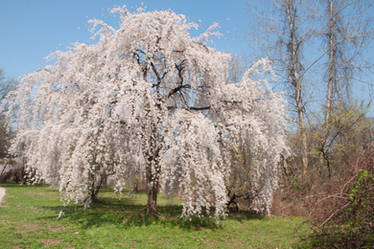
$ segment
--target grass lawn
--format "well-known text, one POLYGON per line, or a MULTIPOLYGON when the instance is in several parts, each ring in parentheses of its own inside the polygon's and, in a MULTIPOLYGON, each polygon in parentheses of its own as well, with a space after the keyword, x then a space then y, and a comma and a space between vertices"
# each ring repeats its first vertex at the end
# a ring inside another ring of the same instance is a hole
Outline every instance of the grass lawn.
POLYGON ((232 215, 221 221, 219 226, 215 226, 213 221, 209 219, 186 221, 178 219, 181 209, 175 200, 168 199, 161 195, 159 201, 161 214, 171 218, 165 219, 148 219, 144 216, 146 199, 145 194, 139 194, 118 200, 111 191, 102 191, 99 195, 99 202, 87 210, 74 206, 63 207, 57 191, 46 186, 24 186, 12 185, 1 185, 6 188, 7 193, 3 203, 0 207, 0 248, 130 248, 250 248, 309 248, 309 243, 300 239, 307 234, 307 225, 301 225, 303 220, 299 218, 290 218, 272 217, 266 218, 252 217, 245 213, 232 215), (65 214, 59 219, 57 218, 59 213, 63 209, 65 214))

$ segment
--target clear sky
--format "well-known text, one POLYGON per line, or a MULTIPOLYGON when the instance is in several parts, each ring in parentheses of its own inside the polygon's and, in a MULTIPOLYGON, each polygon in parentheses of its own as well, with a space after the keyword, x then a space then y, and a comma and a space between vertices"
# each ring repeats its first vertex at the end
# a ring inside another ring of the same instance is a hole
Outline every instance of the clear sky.
MULTIPOLYGON (((119 23, 119 17, 115 18, 108 12, 112 8, 124 5, 134 12, 138 7, 142 7, 149 11, 156 10, 172 10, 177 13, 186 15, 189 20, 200 25, 200 31, 204 31, 215 22, 219 23, 222 36, 214 40, 214 47, 219 50, 246 57, 248 61, 253 61, 254 57, 251 53, 249 34, 258 27, 251 23, 253 11, 249 10, 248 3, 258 3, 264 11, 268 12, 269 6, 264 6, 265 1, 255 0, 141 0, 0 0, 0 27, 1 31, 0 48, 0 68, 4 71, 6 78, 17 78, 41 68, 47 64, 45 57, 57 50, 64 50, 74 42, 90 42, 90 26, 87 21, 94 18, 101 19, 114 26, 119 23)), ((365 84, 359 83, 354 85, 353 93, 356 99, 363 99, 368 102, 372 96, 374 85, 369 86, 365 84)), ((365 52, 367 58, 372 61, 374 54, 374 45, 372 44, 365 52)), ((319 96, 324 94, 324 89, 317 89, 314 95, 319 96)), ((372 82, 372 75, 363 76, 363 80, 372 82)), ((370 115, 374 116, 374 110, 370 107, 370 115)))
POLYGON ((161 10, 170 9, 177 13, 186 15, 188 20, 199 24, 202 32, 216 21, 221 25, 220 32, 224 35, 215 40, 214 45, 217 49, 236 54, 248 55, 248 41, 247 34, 249 30, 249 11, 245 0, 220 1, 216 0, 127 0, 120 1, 116 0, 2 0, 0 4, 0 27, 1 31, 0 48, 0 66, 7 77, 17 78, 25 74, 30 73, 43 67, 46 63, 45 57, 55 50, 64 50, 74 42, 89 42, 90 37, 88 20, 93 18, 102 19, 113 25, 119 22, 119 18, 113 18, 107 11, 112 8, 125 5, 132 11, 143 5, 148 10, 161 10))

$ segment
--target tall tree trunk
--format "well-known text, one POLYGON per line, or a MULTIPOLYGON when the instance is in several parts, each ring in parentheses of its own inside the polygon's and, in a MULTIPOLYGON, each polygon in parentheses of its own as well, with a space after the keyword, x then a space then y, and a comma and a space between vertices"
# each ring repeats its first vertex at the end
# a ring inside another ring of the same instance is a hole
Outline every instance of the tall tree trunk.
MULTIPOLYGON (((332 103, 332 91, 335 77, 336 77, 335 71, 336 55, 335 51, 336 47, 336 40, 334 34, 336 25, 334 15, 334 4, 333 0, 329 0, 329 12, 328 10, 329 16, 329 29, 328 33, 329 53, 328 81, 326 101, 325 117, 324 124, 324 132, 321 144, 321 150, 320 160, 322 165, 324 164, 324 160, 328 161, 328 158, 326 154, 326 146, 330 128, 332 103)), ((328 171, 328 176, 331 177, 331 170, 327 161, 328 171)))
POLYGON ((302 176, 304 180, 307 172, 308 164, 308 156, 307 137, 304 116, 304 109, 302 99, 302 87, 301 80, 298 73, 300 68, 298 68, 300 63, 298 54, 301 43, 298 39, 296 34, 297 28, 295 23, 296 19, 296 6, 294 0, 285 0, 285 9, 288 20, 289 36, 290 42, 287 48, 290 56, 289 61, 290 61, 289 76, 294 89, 294 98, 296 103, 298 119, 298 125, 300 133, 301 138, 302 156, 302 176))

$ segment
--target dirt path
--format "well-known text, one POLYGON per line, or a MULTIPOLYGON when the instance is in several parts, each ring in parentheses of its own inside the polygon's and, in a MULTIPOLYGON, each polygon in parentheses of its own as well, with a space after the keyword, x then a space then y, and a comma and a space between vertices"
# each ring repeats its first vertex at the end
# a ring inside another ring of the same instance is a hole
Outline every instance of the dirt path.
POLYGON ((5 195, 5 191, 6 193, 5 188, 0 187, 0 206, 1 204, 1 203, 5 195))

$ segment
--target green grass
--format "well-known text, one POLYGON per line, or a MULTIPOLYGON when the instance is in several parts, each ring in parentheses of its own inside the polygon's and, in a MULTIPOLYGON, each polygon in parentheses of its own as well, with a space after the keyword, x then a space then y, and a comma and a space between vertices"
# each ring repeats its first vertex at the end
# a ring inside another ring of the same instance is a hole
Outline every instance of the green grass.
POLYGON ((207 218, 200 220, 185 221, 178 218, 181 209, 177 201, 161 195, 159 202, 161 212, 167 219, 149 219, 144 215, 146 199, 145 194, 137 194, 130 198, 116 199, 114 194, 110 191, 102 191, 99 196, 99 201, 90 208, 85 210, 80 207, 73 206, 63 207, 57 191, 46 186, 1 185, 7 189, 7 195, 0 209, 0 248, 141 248, 298 248, 309 248, 308 242, 301 239, 307 232, 307 225, 301 225, 304 221, 300 218, 291 218, 271 217, 267 218, 255 217, 242 213, 230 216, 220 222, 219 226, 215 225, 213 220, 207 218), (65 213, 61 219, 57 219, 58 213, 63 209, 65 213))

